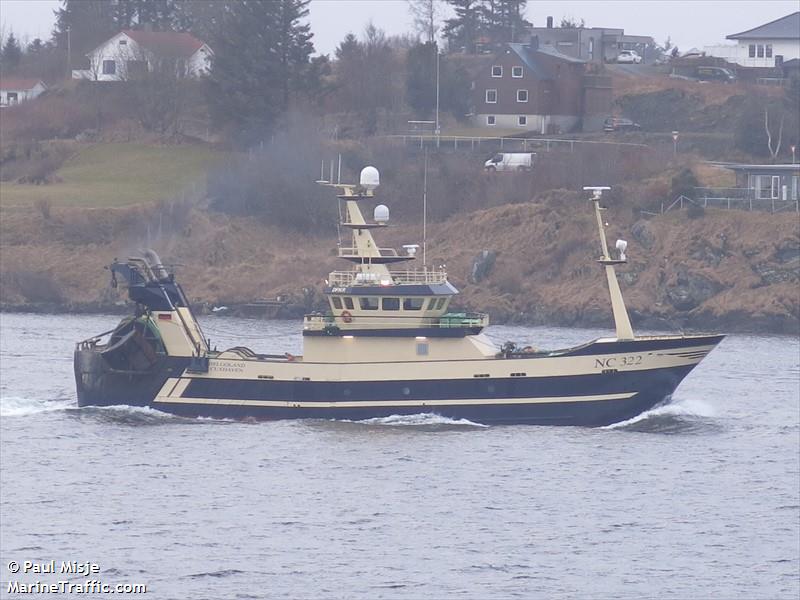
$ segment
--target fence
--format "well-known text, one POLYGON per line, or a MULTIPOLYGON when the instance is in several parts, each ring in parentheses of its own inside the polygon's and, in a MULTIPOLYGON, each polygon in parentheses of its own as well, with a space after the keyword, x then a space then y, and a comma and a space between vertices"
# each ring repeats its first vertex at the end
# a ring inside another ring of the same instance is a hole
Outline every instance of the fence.
POLYGON ((420 134, 399 134, 383 136, 384 138, 403 142, 406 145, 417 146, 421 149, 432 146, 438 148, 445 146, 455 149, 468 148, 472 150, 489 147, 502 150, 523 152, 543 149, 547 152, 557 149, 567 150, 573 153, 576 146, 584 145, 621 146, 627 147, 650 148, 646 144, 623 142, 550 138, 525 138, 503 137, 466 136, 420 134))
POLYGON ((773 213, 788 211, 800 212, 800 198, 782 198, 755 198, 755 189, 749 188, 695 188, 695 199, 683 195, 679 196, 669 204, 661 202, 661 213, 663 214, 675 208, 682 209, 686 206, 692 205, 705 208, 712 207, 753 211, 767 211, 773 213))

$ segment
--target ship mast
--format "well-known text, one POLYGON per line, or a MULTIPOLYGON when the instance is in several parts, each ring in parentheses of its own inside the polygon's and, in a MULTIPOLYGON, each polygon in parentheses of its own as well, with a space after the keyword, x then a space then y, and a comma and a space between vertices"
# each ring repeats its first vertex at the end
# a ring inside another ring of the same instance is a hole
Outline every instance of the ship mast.
POLYGON ((620 254, 619 259, 613 259, 610 255, 605 234, 601 211, 607 208, 599 206, 603 191, 611 189, 608 187, 598 186, 596 187, 584 187, 584 191, 591 191, 600 238, 602 255, 598 262, 604 266, 607 279, 616 331, 617 340, 633 340, 634 336, 628 314, 615 272, 615 265, 628 263, 624 253, 628 243, 623 240, 617 240, 616 247, 620 254))

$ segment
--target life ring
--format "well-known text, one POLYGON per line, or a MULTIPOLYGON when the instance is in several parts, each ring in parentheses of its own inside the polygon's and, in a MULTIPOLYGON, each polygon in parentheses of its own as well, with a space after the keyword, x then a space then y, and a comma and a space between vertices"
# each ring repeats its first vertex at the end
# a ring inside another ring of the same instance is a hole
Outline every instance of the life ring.
POLYGON ((346 310, 341 313, 341 317, 344 323, 351 323, 353 319, 353 318, 352 314, 348 311, 346 310))
POLYGON ((287 360, 287 361, 292 362, 295 360, 295 356, 287 352, 286 354, 285 352, 285 356, 287 360))

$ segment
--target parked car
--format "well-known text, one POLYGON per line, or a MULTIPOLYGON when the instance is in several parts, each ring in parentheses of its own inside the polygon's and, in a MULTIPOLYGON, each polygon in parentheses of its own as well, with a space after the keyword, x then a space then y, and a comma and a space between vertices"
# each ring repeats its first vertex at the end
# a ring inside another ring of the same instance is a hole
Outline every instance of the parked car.
POLYGON ((638 64, 642 62, 642 58, 636 51, 630 50, 622 50, 618 55, 615 62, 619 63, 638 64))
POLYGON ((732 83, 736 81, 737 77, 734 72, 729 69, 721 67, 705 66, 698 66, 696 74, 698 79, 702 81, 718 81, 726 83, 732 83))
POLYGON ((519 152, 513 153, 498 153, 484 163, 484 167, 487 172, 520 171, 531 171, 535 163, 536 153, 529 152, 525 153, 519 152))
POLYGON ((641 130, 641 125, 629 119, 620 117, 609 117, 605 119, 603 129, 605 132, 624 131, 632 131, 641 130))

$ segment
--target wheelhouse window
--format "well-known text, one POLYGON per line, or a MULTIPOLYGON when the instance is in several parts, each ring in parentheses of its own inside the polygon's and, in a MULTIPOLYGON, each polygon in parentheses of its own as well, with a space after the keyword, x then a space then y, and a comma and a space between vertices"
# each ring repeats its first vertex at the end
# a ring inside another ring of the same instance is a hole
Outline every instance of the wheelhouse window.
POLYGON ((396 311, 400 309, 400 299, 395 297, 387 297, 382 299, 382 306, 383 310, 396 311))
POLYGON ((517 90, 517 102, 522 103, 527 103, 528 101, 528 90, 526 89, 519 89, 521 90, 517 90))
POLYGON ((485 99, 486 103, 497 103, 497 90, 495 89, 487 89, 485 93, 485 99))
POLYGON ((359 297, 359 305, 362 310, 378 310, 379 304, 379 298, 375 297, 359 297))
POLYGON ((336 296, 332 296, 331 299, 332 304, 335 309, 342 309, 342 301, 340 297, 336 296))
POLYGON ((496 123, 496 117, 493 115, 487 115, 487 125, 490 126, 494 126, 496 123))
POLYGON ((353 310, 354 309, 354 305, 353 301, 351 297, 346 297, 345 296, 344 301, 345 308, 349 310, 353 310))
POLYGON ((437 302, 437 298, 433 297, 435 298, 430 298, 426 310, 435 310, 437 302))
POLYGON ((512 78, 522 78, 523 76, 523 67, 519 66, 515 66, 513 67, 512 68, 512 78))
POLYGON ((526 126, 527 124, 527 116, 518 116, 518 125, 521 126, 526 126))
POLYGON ((403 310, 418 311, 422 309, 425 299, 423 298, 403 298, 403 310))
POLYGON ((437 306, 437 310, 441 310, 446 304, 447 302, 447 298, 443 297, 438 300, 437 306))
POLYGON ((491 76, 495 78, 499 78, 502 77, 503 73, 503 67, 498 65, 493 65, 492 68, 491 72, 491 76))
POLYGON ((116 72, 116 62, 113 60, 104 60, 102 64, 102 73, 105 75, 114 75, 116 72))

